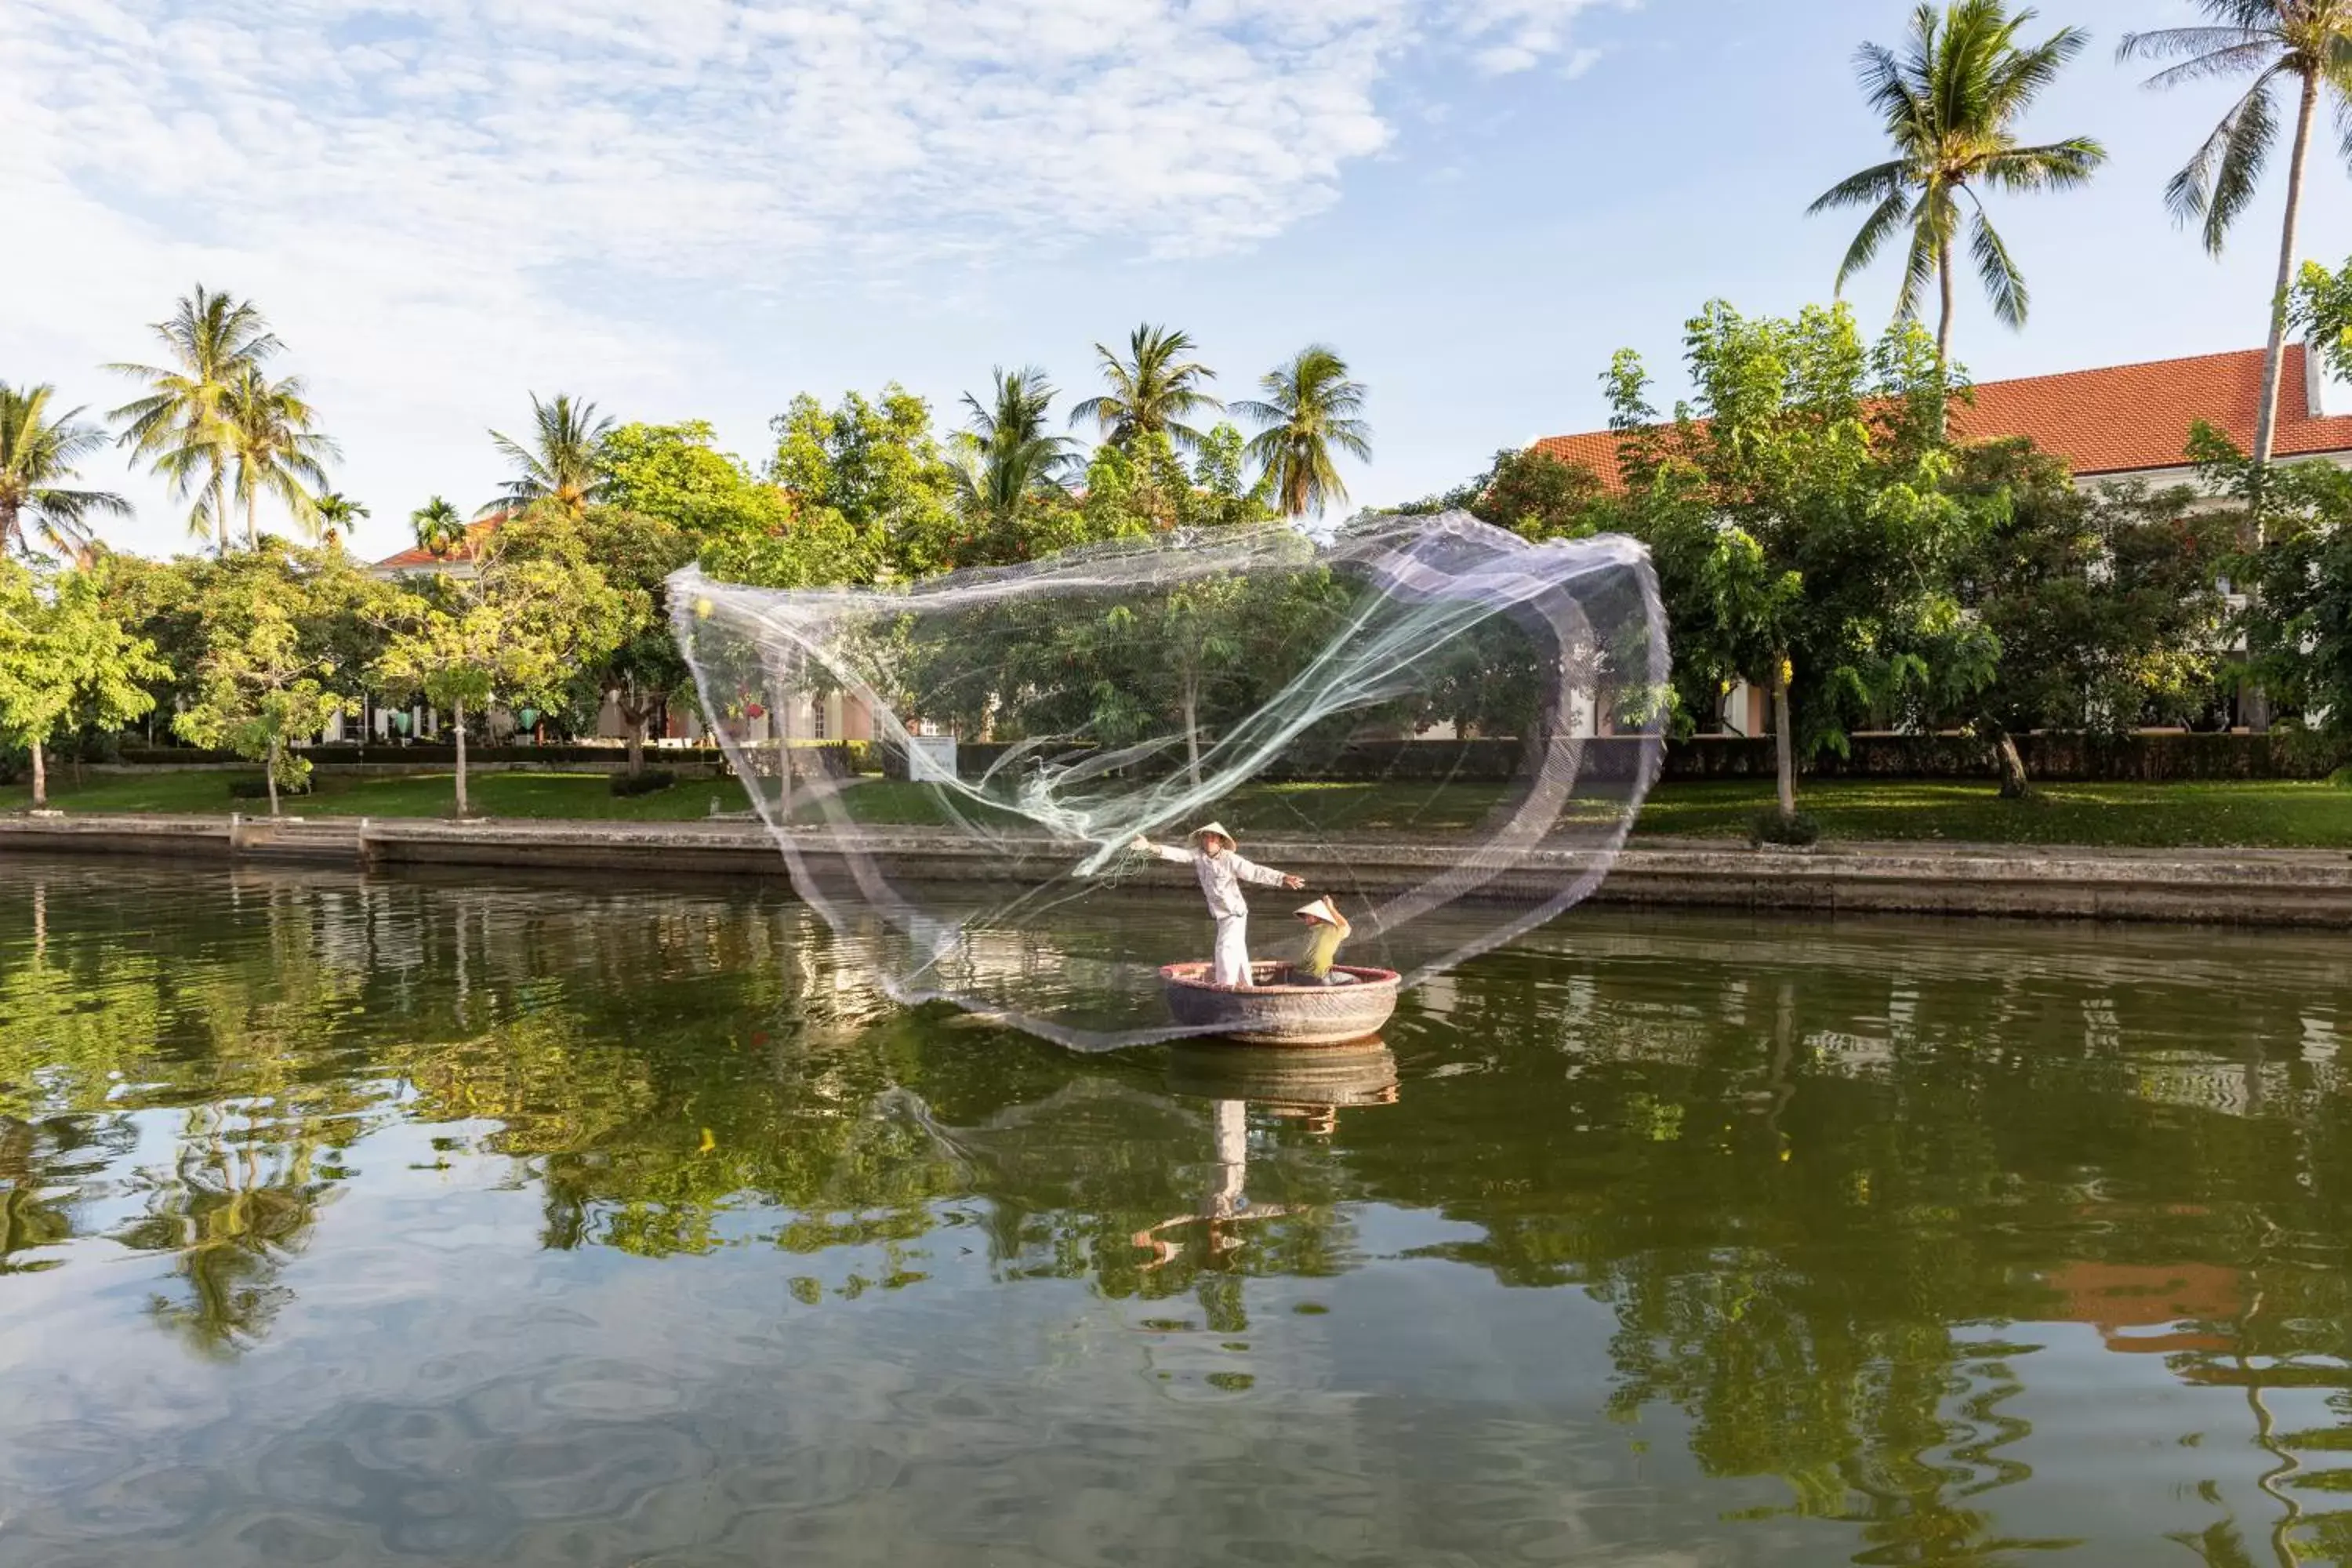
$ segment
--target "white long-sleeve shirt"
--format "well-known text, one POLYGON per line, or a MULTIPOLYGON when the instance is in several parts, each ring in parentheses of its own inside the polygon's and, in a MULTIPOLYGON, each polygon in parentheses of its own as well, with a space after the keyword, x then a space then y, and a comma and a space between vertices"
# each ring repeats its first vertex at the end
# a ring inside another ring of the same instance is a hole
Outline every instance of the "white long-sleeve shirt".
POLYGON ((1245 917, 1249 910, 1239 886, 1244 881, 1262 886, 1277 887, 1285 885, 1286 874, 1255 865, 1233 849, 1214 857, 1195 847, 1152 844, 1149 851, 1162 861, 1192 864, 1213 916, 1219 919, 1245 917))

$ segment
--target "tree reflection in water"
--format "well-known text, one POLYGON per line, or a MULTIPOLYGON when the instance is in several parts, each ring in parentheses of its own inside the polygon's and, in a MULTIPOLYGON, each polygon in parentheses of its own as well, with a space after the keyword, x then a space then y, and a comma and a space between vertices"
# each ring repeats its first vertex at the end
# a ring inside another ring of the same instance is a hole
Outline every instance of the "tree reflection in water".
POLYGON ((1382 1050, 1285 1070, 1209 1046, 1087 1058, 879 1000, 803 911, 783 900, 13 865, 0 868, 0 1304, 29 1270, 55 1282, 123 1249, 154 1256, 152 1315, 207 1356, 266 1342, 337 1229, 336 1194, 394 1173, 531 1195, 543 1249, 625 1254, 692 1277, 693 1258, 752 1247, 782 1255, 795 1300, 823 1309, 874 1291, 942 1290, 941 1258, 974 1247, 997 1290, 1070 1281, 1111 1302, 1192 1302, 1208 1336, 1248 1334, 1259 1284, 1444 1264, 1512 1289, 1577 1290, 1612 1314, 1606 1410, 1559 1415, 1673 1431, 1705 1476, 1777 1479, 1785 1495, 1743 1519, 1843 1521, 1857 1562, 2011 1562, 2068 1539, 2003 1523, 2055 1454, 2033 1434, 2040 1368, 2090 1351, 2123 1373, 2160 1363, 2176 1386, 2244 1390, 2238 1429, 2167 1436, 2260 1452, 2257 1492, 2214 1479, 2207 1521, 2166 1547, 2220 1563, 2334 1560, 2352 1552, 2352 1516, 2326 1505, 2352 1485, 2351 1122, 2336 1054, 2352 984, 2321 941, 1893 925, 1748 929, 1735 922, 1581 918, 1407 998, 1382 1050), (1414 1215, 1409 1245, 1381 1237, 1414 1215))

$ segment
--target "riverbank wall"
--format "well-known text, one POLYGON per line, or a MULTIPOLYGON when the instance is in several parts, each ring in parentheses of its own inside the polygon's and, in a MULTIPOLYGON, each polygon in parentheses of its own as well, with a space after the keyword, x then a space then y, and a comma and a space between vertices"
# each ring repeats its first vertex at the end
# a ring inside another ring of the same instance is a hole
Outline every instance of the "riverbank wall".
MULTIPOLYGON (((1808 852, 1759 850, 1724 840, 1636 839, 1618 855, 1592 902, 1824 915, 1906 913, 2352 929, 2352 855, 2331 851, 2107 849, 1898 844, 1832 845, 1808 852)), ((326 865, 383 872, 431 869, 488 876, 530 873, 636 879, 785 879, 787 861, 765 826, 739 820, 667 824, 541 821, 29 815, 0 817, 0 858, 54 853, 178 857, 196 861, 326 865)), ((818 867, 855 852, 872 857, 888 877, 920 882, 1033 878, 1073 858, 1072 847, 1040 839, 983 840, 935 831, 813 828, 795 833, 795 849, 818 867)), ((1459 863, 1461 846, 1356 840, 1336 855, 1329 847, 1270 838, 1252 841, 1252 857, 1304 875, 1318 887, 1370 898, 1406 889, 1459 863)), ((1489 884, 1498 895, 1545 891, 1590 864, 1590 851, 1546 850, 1489 884)), ((1154 867, 1139 880, 1189 888, 1181 871, 1154 867)))

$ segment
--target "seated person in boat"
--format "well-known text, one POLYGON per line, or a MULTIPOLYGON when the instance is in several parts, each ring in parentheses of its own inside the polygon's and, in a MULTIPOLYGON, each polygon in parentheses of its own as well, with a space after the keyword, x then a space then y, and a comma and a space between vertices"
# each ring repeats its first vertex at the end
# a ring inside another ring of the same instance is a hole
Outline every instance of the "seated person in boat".
POLYGON ((1191 847, 1159 845, 1139 835, 1131 844, 1134 850, 1169 862, 1192 864, 1215 924, 1212 980, 1217 985, 1245 989, 1252 985, 1252 973, 1246 949, 1247 904, 1240 890, 1242 882, 1296 889, 1305 887, 1304 879, 1255 865, 1240 855, 1234 836, 1220 823, 1213 822, 1194 831, 1191 847))
POLYGON ((1295 911, 1308 933, 1299 956, 1289 967, 1286 978, 1290 984, 1324 986, 1352 983, 1351 975, 1333 973, 1338 949, 1352 933, 1352 926, 1327 896, 1295 911))

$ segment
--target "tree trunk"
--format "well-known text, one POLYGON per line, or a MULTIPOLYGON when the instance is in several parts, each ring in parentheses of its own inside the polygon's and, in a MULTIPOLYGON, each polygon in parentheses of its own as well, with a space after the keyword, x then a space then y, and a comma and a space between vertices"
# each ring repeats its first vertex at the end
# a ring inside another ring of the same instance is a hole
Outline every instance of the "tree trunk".
POLYGON ((1196 788, 1202 784, 1197 710, 1197 679, 1189 669, 1185 676, 1182 701, 1182 712, 1185 728, 1189 781, 1196 788))
POLYGON ((1937 367, 1938 385, 1938 401, 1937 406, 1937 434, 1940 438, 1948 432, 1948 401, 1944 395, 1949 384, 1950 347, 1953 333, 1956 302, 1953 246, 1948 237, 1939 247, 1938 265, 1940 297, 1940 312, 1937 341, 1937 367))
POLYGON ((265 784, 270 816, 275 819, 280 813, 276 773, 282 742, 273 738, 269 744, 265 756, 265 784))
POLYGON ((0 554, 5 554, 18 542, 20 522, 18 503, 5 497, 0 497, 0 554))
POLYGON ((630 728, 626 742, 626 776, 635 779, 642 774, 644 750, 646 735, 646 721, 643 715, 629 718, 630 728))
POLYGON ((1793 754, 1793 741, 1789 696, 1790 664, 1785 657, 1776 663, 1772 686, 1773 710, 1779 809, 1784 821, 1796 816, 1793 754))
POLYGON ((216 530, 218 554, 225 559, 229 548, 229 539, 226 508, 226 498, 220 479, 215 476, 211 487, 213 513, 216 530))
POLYGON ((461 820, 469 815, 467 794, 466 716, 463 701, 460 698, 453 705, 456 768, 455 780, 457 816, 461 820))
POLYGON ((47 783, 43 742, 36 737, 29 744, 32 784, 32 805, 37 808, 46 807, 47 804, 47 783))
POLYGON ((249 491, 247 500, 247 510, 246 524, 248 551, 257 550, 257 492, 249 491))
POLYGON ((2030 780, 2013 736, 2004 730, 1997 733, 1994 747, 2000 775, 2000 795, 2006 799, 2023 799, 2031 793, 2030 780))
POLYGON ((2295 137, 2291 159, 2275 288, 2272 302, 2268 342, 2252 457, 2258 473, 2270 463, 2273 448, 2282 374, 2290 289, 2293 284, 2296 235, 2309 144, 2319 91, 2318 75, 2315 72, 2304 76, 2295 137))

